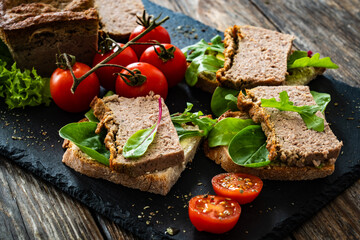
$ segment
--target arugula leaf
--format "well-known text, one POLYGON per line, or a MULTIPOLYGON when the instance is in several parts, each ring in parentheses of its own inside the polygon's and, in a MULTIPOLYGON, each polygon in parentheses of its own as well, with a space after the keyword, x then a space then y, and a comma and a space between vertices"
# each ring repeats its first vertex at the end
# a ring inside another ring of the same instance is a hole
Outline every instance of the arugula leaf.
POLYGON ((214 115, 218 117, 228 110, 236 111, 238 110, 237 105, 237 100, 235 103, 233 98, 228 95, 231 95, 236 98, 239 94, 239 91, 233 89, 221 87, 217 87, 214 92, 212 96, 211 103, 211 109, 214 115))
POLYGON ((230 117, 228 118, 223 119, 216 124, 209 134, 208 139, 208 143, 209 147, 224 146, 228 146, 234 136, 240 131, 246 127, 250 125, 255 125, 255 124, 251 119, 247 119, 233 118, 230 117))
POLYGON ((150 145, 153 141, 155 137, 157 130, 161 120, 162 112, 162 102, 160 97, 159 100, 159 112, 158 121, 151 127, 146 129, 142 129, 136 132, 128 139, 123 148, 123 150, 122 155, 126 158, 134 158, 141 157, 147 150, 150 145))
POLYGON ((289 58, 287 65, 288 70, 296 68, 308 67, 312 66, 313 67, 320 67, 337 69, 338 67, 339 66, 334 63, 333 63, 329 57, 327 57, 320 59, 320 54, 318 53, 314 54, 311 58, 307 56, 307 52, 301 51, 295 51, 289 58))
POLYGON ((43 78, 38 75, 35 69, 31 70, 26 70, 22 71, 16 67, 16 63, 13 64, 10 69, 6 68, 7 63, 0 59, 0 96, 5 98, 5 102, 10 109, 17 108, 28 106, 36 106, 44 103, 48 106, 51 101, 51 97, 49 84, 50 78, 43 78))
POLYGON ((215 124, 217 120, 206 117, 199 118, 204 115, 201 111, 193 113, 190 112, 193 106, 193 104, 189 103, 187 103, 187 107, 182 114, 176 113, 175 113, 171 115, 171 119, 174 125, 178 132, 180 139, 185 137, 194 136, 202 136, 207 137, 209 133, 215 124), (192 130, 184 129, 181 124, 185 124, 187 123, 193 123, 193 124, 198 126, 200 130, 192 130))
POLYGON ((205 72, 205 74, 214 73, 220 68, 223 67, 224 61, 220 60, 215 56, 209 55, 202 55, 192 60, 192 61, 185 74, 185 78, 186 82, 189 86, 193 86, 197 83, 198 79, 198 75, 203 72, 205 72))
POLYGON ((95 131, 97 127, 97 123, 93 122, 79 122, 77 123, 72 123, 68 124, 60 129, 59 134, 62 138, 69 140, 77 146, 85 153, 93 159, 105 165, 109 166, 109 160, 110 154, 109 150, 105 146, 104 141, 107 131, 103 130, 100 134, 96 134, 95 131))
POLYGON ((203 39, 202 39, 197 43, 193 45, 188 46, 182 49, 182 51, 185 55, 187 61, 192 61, 196 58, 202 55, 209 54, 215 54, 220 53, 222 54, 224 50, 224 45, 220 36, 216 34, 211 40, 211 44, 209 44, 203 39), (191 54, 187 54, 190 53, 191 51, 191 54))
POLYGON ((321 93, 314 91, 310 91, 316 103, 320 108, 320 110, 323 114, 328 104, 331 100, 331 98, 330 94, 326 93, 321 93))
POLYGON ((261 106, 264 107, 271 107, 279 109, 281 111, 290 111, 299 113, 308 128, 311 129, 321 132, 324 130, 324 119, 320 117, 316 116, 316 112, 321 110, 321 107, 317 106, 318 105, 306 106, 295 106, 294 107, 293 102, 289 101, 289 97, 287 92, 285 91, 284 91, 279 94, 280 99, 281 100, 277 102, 275 98, 267 99, 261 99, 261 106))
POLYGON ((264 134, 260 125, 251 125, 246 127, 236 134, 232 139, 229 145, 228 150, 233 162, 241 166, 248 167, 261 167, 270 164, 268 157, 269 152, 266 148, 266 137, 264 134))

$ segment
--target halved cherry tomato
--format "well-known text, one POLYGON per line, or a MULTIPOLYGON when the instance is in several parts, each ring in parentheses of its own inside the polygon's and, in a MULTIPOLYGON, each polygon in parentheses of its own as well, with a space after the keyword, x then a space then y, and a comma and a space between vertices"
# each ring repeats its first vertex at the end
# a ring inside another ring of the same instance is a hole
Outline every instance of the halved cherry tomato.
MULTIPOLYGON (((95 73, 91 74, 80 83, 76 90, 74 94, 70 90, 72 86, 74 81, 72 76, 69 70, 65 70, 58 67, 53 73, 50 79, 50 89, 51 95, 55 103, 62 109, 69 112, 81 112, 89 109, 89 106, 94 97, 98 95, 100 90, 100 86, 99 81, 95 73)), ((91 68, 85 64, 77 62, 71 67, 76 77, 80 77, 87 73, 91 68)))
POLYGON ((202 231, 219 234, 226 232, 232 229, 236 224, 240 216, 241 209, 240 205, 234 200, 220 196, 208 195, 200 195, 192 198, 189 203, 189 216, 190 220, 197 230, 202 231))
MULTIPOLYGON (((115 91, 115 83, 117 76, 115 73, 119 73, 122 69, 117 67, 102 67, 96 70, 96 75, 98 76, 100 83, 105 89, 115 91)), ((138 58, 136 54, 131 47, 127 47, 118 55, 114 58, 112 59, 108 62, 105 64, 114 64, 122 66, 126 66, 134 62, 138 62, 138 58)), ((104 54, 97 53, 94 58, 93 61, 93 66, 94 66, 102 61, 118 50, 117 46, 110 51, 104 54)), ((122 48, 125 44, 119 43, 119 44, 122 48)))
MULTIPOLYGON (((169 34, 165 28, 161 26, 158 26, 139 39, 137 42, 150 42, 154 40, 155 40, 161 43, 171 43, 170 35, 169 34)), ((142 53, 150 46, 148 45, 131 45, 131 47, 136 53, 138 57, 139 58, 140 58, 142 53)), ((146 30, 146 27, 139 25, 132 32, 129 38, 129 40, 131 40, 146 30)))
MULTIPOLYGON (((118 76, 116 82, 116 93, 121 96, 128 97, 135 97, 148 95, 151 90, 156 94, 159 94, 162 98, 166 99, 168 91, 168 86, 166 78, 162 72, 157 68, 150 64, 141 62, 137 62, 126 66, 127 69, 132 70, 140 70, 141 74, 146 76, 146 80, 142 85, 138 86, 131 86, 124 82, 124 80, 120 77, 122 76, 118 76)), ((129 74, 127 70, 123 70, 119 73, 125 74, 129 74)), ((130 78, 125 77, 129 82, 130 78)))
POLYGON ((172 49, 174 51, 171 53, 164 53, 160 47, 161 46, 152 46, 147 48, 143 53, 140 58, 140 62, 145 62, 149 63, 153 65, 163 72, 167 80, 169 88, 175 86, 184 79, 187 68, 187 62, 185 56, 180 49, 175 46, 171 44, 162 44, 166 50, 172 49), (160 56, 156 53, 159 52, 160 56))
POLYGON ((249 174, 239 173, 223 173, 216 176, 212 178, 212 185, 214 190, 216 194, 221 196, 228 197, 239 202, 239 204, 244 204, 252 202, 259 194, 263 187, 263 183, 261 179, 255 176, 249 174))

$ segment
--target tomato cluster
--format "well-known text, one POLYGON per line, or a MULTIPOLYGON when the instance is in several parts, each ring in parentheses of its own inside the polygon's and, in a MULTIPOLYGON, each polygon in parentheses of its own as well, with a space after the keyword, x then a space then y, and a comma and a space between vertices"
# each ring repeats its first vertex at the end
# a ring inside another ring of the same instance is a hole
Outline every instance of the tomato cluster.
MULTIPOLYGON (((99 68, 87 78, 83 80, 74 94, 70 91, 73 81, 70 71, 58 68, 51 77, 50 82, 50 88, 53 100, 59 107, 66 111, 73 112, 79 112, 87 110, 90 103, 93 98, 99 94, 100 85, 107 90, 115 91, 119 96, 130 97, 145 96, 151 91, 162 96, 165 100, 167 96, 168 88, 176 85, 183 80, 187 67, 186 58, 180 49, 170 44, 170 37, 166 29, 159 25, 135 42, 152 43, 144 45, 131 45, 123 50, 123 51, 105 64, 112 64, 118 66, 105 66, 99 68), (138 84, 134 84, 133 74, 126 70, 136 71, 139 75, 143 75, 145 80, 138 84), (162 46, 157 45, 160 42, 162 46)), ((110 51, 103 53, 97 53, 93 60, 93 66, 97 65, 112 54, 120 49, 114 44, 110 51)), ((72 67, 76 77, 80 77, 91 69, 87 65, 80 63, 76 63, 81 70, 75 70, 75 65, 72 67)), ((137 26, 130 35, 130 41, 147 29, 143 26, 137 26)), ((121 42, 120 47, 125 46, 121 42)))
POLYGON ((200 195, 192 198, 189 203, 189 216, 190 220, 197 230, 202 231, 219 234, 224 233, 232 229, 236 224, 240 216, 241 210, 240 205, 252 202, 259 194, 262 188, 263 184, 260 178, 252 175, 240 173, 225 173, 214 176, 212 180, 212 185, 217 196, 213 195, 200 195))

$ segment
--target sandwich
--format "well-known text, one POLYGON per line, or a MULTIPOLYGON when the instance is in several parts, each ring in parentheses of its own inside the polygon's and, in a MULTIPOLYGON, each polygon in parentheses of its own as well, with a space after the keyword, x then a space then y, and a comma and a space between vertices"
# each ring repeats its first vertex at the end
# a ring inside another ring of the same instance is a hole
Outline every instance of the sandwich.
MULTIPOLYGON (((92 117, 87 118, 100 120, 93 124, 88 137, 93 142, 102 142, 104 146, 93 146, 104 156, 96 160, 91 152, 86 152, 80 141, 75 140, 76 136, 68 136, 80 131, 66 130, 66 126, 60 130, 60 134, 65 140, 63 146, 66 150, 62 158, 63 163, 84 175, 95 178, 101 178, 128 187, 163 195, 168 193, 186 167, 186 164, 192 160, 202 137, 194 135, 180 140, 167 108, 160 96, 151 94, 144 97, 126 98, 115 95, 94 99, 91 104, 92 110, 92 117), (152 128, 156 125, 156 131, 153 139, 143 155, 133 157, 123 154, 126 144, 131 137, 143 130, 152 128), (101 140, 94 141, 98 136, 101 140)), ((198 127, 190 124, 182 127, 186 129, 196 131, 198 127)))
POLYGON ((219 86, 240 90, 260 86, 299 85, 305 85, 315 78, 319 75, 323 74, 326 68, 335 68, 339 67, 328 58, 319 59, 319 53, 312 56, 312 52, 296 51, 293 47, 294 36, 258 27, 248 26, 238 26, 236 25, 225 30, 223 43, 219 38, 213 38, 207 47, 206 42, 203 40, 196 44, 183 49, 187 56, 187 60, 191 63, 186 75, 186 82, 191 86, 198 87, 205 91, 212 93, 219 86), (198 48, 203 49, 200 55, 198 48))
MULTIPOLYGON (((281 93, 287 93, 288 103, 280 96, 280 102, 302 108, 307 105, 309 109, 318 104, 307 86, 261 86, 246 90, 246 94, 240 92, 238 97, 237 106, 239 111, 226 111, 218 120, 218 124, 224 120, 232 118, 243 119, 243 121, 232 121, 231 128, 234 132, 234 126, 246 127, 236 133, 228 145, 214 144, 224 137, 211 134, 216 128, 216 124, 204 145, 205 155, 218 164, 228 172, 242 172, 256 175, 263 179, 278 180, 308 180, 325 177, 333 173, 335 166, 335 162, 340 152, 342 145, 331 130, 322 112, 325 108, 315 108, 314 116, 307 115, 308 117, 320 122, 321 130, 316 127, 308 128, 313 122, 304 121, 304 116, 297 112, 289 111, 282 111, 273 107, 264 107, 264 98, 274 102, 278 99, 281 93), (243 151, 242 157, 246 160, 238 160, 240 153, 236 151, 243 151), (252 152, 248 149, 257 144, 256 148, 252 152), (238 137, 248 138, 242 140, 238 137), (235 126, 234 122, 239 122, 235 126)), ((224 126, 222 131, 226 132, 224 126)))

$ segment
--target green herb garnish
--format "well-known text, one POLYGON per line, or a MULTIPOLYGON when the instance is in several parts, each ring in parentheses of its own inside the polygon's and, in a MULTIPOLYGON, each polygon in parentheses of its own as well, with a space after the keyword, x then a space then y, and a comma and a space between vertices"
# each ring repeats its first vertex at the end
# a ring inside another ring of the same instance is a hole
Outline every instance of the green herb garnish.
POLYGON ((309 67, 319 67, 337 69, 338 67, 339 66, 334 63, 333 63, 329 57, 327 57, 320 59, 320 54, 318 53, 314 54, 311 58, 309 56, 308 58, 308 53, 304 51, 294 51, 294 53, 290 56, 288 60, 287 67, 288 70, 296 68, 309 67))
POLYGON ((214 92, 212 96, 211 103, 211 109, 214 115, 218 117, 228 110, 236 111, 238 110, 237 105, 237 96, 239 95, 239 91, 233 89, 221 87, 217 87, 214 92))
POLYGON ((290 111, 299 113, 301 117, 305 123, 308 128, 311 129, 321 132, 324 130, 324 119, 320 117, 316 116, 316 112, 321 111, 322 108, 317 105, 307 106, 295 106, 294 107, 293 102, 289 101, 289 97, 287 92, 285 91, 284 91, 279 94, 280 99, 281 100, 277 102, 275 98, 267 99, 261 99, 261 106, 264 107, 270 107, 279 109, 281 111, 290 111))

